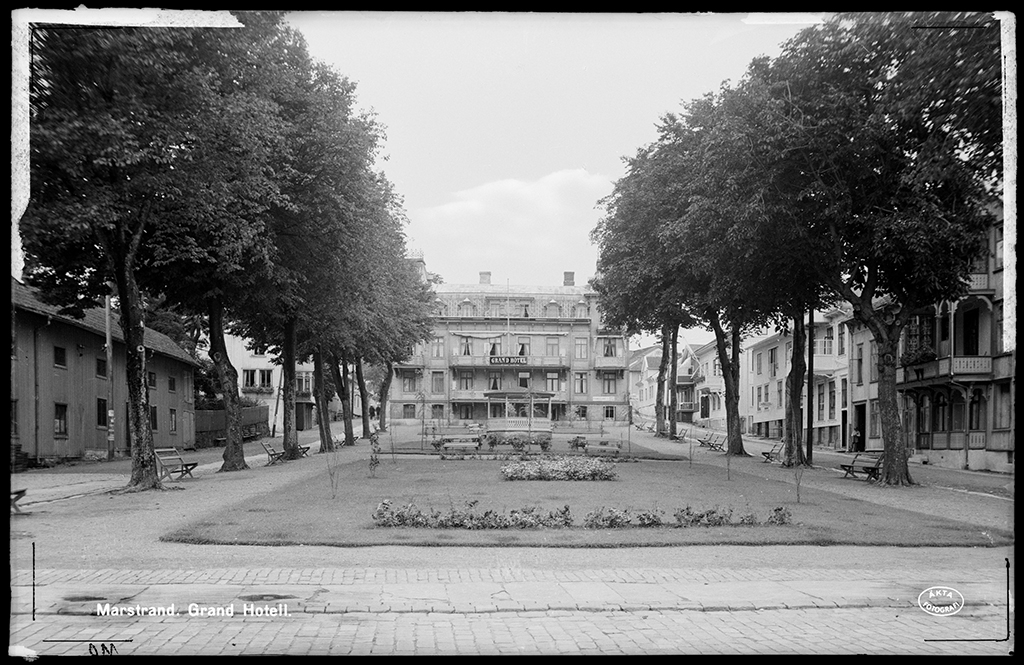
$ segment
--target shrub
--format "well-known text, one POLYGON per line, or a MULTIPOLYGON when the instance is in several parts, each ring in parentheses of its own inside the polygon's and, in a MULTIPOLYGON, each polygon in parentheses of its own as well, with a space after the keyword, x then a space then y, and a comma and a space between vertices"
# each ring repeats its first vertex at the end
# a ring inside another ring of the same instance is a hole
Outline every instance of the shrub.
POLYGON ((655 527, 664 525, 661 517, 664 513, 663 510, 655 508, 655 509, 644 511, 637 513, 636 518, 639 527, 655 527))
POLYGON ((481 514, 474 511, 477 501, 466 502, 465 509, 458 509, 452 506, 446 514, 435 510, 427 515, 413 504, 408 504, 397 510, 392 507, 389 500, 383 500, 372 515, 375 526, 385 527, 413 527, 446 529, 455 528, 475 530, 480 529, 522 529, 548 527, 553 528, 565 528, 573 526, 573 519, 568 504, 561 509, 543 514, 535 507, 527 507, 512 510, 507 516, 489 510, 481 514))
POLYGON ((678 527, 702 526, 719 526, 731 524, 732 520, 732 508, 723 509, 716 507, 710 509, 706 511, 694 511, 689 505, 683 509, 677 510, 674 515, 678 527))
POLYGON ((786 507, 777 507, 772 510, 767 519, 767 523, 773 525, 786 525, 792 523, 792 515, 790 509, 786 507))
POLYGON ((584 517, 584 528, 618 528, 629 526, 631 519, 629 509, 620 510, 613 508, 606 509, 602 507, 597 510, 589 513, 584 517))

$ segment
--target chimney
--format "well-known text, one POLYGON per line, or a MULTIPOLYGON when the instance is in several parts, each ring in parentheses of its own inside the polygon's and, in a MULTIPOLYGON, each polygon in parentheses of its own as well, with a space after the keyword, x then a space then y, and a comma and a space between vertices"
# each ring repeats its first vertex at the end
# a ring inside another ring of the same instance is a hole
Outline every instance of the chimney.
POLYGON ((564 279, 563 286, 574 286, 574 272, 570 272, 566 271, 568 272, 564 272, 564 279))
POLYGON ((479 283, 482 284, 491 284, 491 272, 487 271, 481 271, 479 274, 480 278, 479 283))

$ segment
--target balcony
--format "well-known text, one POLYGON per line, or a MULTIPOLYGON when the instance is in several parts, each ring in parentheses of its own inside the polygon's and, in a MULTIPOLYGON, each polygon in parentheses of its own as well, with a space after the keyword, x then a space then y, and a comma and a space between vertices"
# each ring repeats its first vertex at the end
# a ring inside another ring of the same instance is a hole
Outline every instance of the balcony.
POLYGON ((595 369, 625 369, 626 365, 626 358, 617 356, 613 357, 602 356, 594 357, 594 363, 593 365, 595 369))
POLYGON ((968 290, 973 293, 980 292, 994 292, 994 290, 990 283, 989 274, 987 273, 974 273, 969 275, 968 280, 968 290))
POLYGON ((896 384, 937 379, 945 379, 954 376, 961 378, 968 376, 972 376, 985 379, 991 377, 993 365, 993 359, 989 356, 958 356, 951 358, 947 357, 923 363, 897 368, 896 384))
POLYGON ((676 386, 694 385, 697 381, 700 375, 697 372, 692 374, 685 374, 677 375, 676 382, 676 386))

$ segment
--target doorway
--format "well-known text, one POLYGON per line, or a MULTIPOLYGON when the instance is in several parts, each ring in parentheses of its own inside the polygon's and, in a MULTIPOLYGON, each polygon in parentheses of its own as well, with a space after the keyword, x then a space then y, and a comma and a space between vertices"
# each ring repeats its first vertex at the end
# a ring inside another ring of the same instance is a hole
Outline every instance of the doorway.
POLYGON ((864 424, 866 421, 866 404, 858 404, 854 406, 854 433, 851 450, 854 452, 863 452, 865 449, 866 440, 864 428, 864 424))

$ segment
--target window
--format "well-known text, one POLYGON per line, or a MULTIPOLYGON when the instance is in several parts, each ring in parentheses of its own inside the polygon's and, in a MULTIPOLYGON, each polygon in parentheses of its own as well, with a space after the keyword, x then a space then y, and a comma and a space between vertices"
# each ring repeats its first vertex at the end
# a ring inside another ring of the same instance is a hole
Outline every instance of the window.
POLYGON ((994 417, 993 428, 998 429, 1005 429, 1010 427, 1012 406, 1011 392, 1009 383, 1000 383, 995 386, 994 397, 995 402, 994 407, 994 417))
POLYGON ((268 369, 260 369, 259 372, 259 384, 261 388, 265 388, 269 389, 272 388, 272 370, 268 369))
POLYGON ((587 373, 583 372, 575 373, 574 382, 574 392, 577 394, 587 394, 587 373))
POLYGON ((466 337, 462 337, 460 344, 460 355, 465 356, 472 356, 472 342, 471 338, 466 337))
POLYGON ((66 350, 64 347, 54 346, 53 350, 54 354, 54 365, 58 367, 66 368, 67 366, 66 350))
POLYGON ((96 367, 95 372, 97 377, 107 378, 107 362, 105 358, 96 358, 96 367))
POLYGON ((986 410, 986 402, 983 391, 979 390, 975 390, 972 394, 968 412, 968 428, 973 431, 984 431, 986 428, 985 418, 986 410))
POLYGON ((588 338, 582 338, 578 337, 574 339, 575 359, 586 359, 588 356, 588 338))
POLYGON ((406 372, 402 374, 403 391, 407 393, 416 392, 416 375, 412 372, 406 372))
POLYGON ((251 388, 256 387, 256 370, 250 369, 244 369, 243 372, 243 388, 251 388))
POLYGON ((617 383, 617 376, 613 373, 605 373, 603 379, 603 393, 607 395, 611 395, 616 393, 617 383))
POLYGON ((550 372, 546 374, 546 387, 547 391, 552 392, 558 392, 558 372, 550 372))
POLYGON ((776 381, 776 396, 777 400, 776 402, 776 406, 781 408, 783 405, 783 381, 776 381))
POLYGON ((501 389, 501 372, 495 372, 489 372, 488 384, 489 390, 495 391, 501 389))
POLYGON ((846 378, 841 379, 841 396, 842 408, 846 408, 847 401, 848 397, 848 382, 846 378))
POLYGON ((604 341, 604 351, 603 353, 604 357, 617 357, 617 347, 616 340, 612 338, 606 338, 604 341))
POLYGON ((150 406, 150 426, 153 431, 158 431, 158 411, 156 406, 150 406))
POLYGON ((825 329, 825 332, 823 350, 823 355, 833 355, 834 339, 834 328, 830 326, 825 329))
MULTIPOLYGON (((168 377, 168 392, 176 392, 176 377, 168 377)), ((269 386, 269 379, 268 384, 269 386)))
POLYGON ((147 386, 151 388, 157 388, 157 378, 155 372, 147 372, 147 386))
POLYGON ((872 342, 870 345, 870 365, 869 369, 871 382, 878 382, 878 358, 876 345, 872 342))
POLYGON ((436 358, 440 358, 444 357, 444 337, 435 337, 432 342, 432 357, 436 358))
POLYGON ((67 404, 55 403, 54 430, 54 435, 65 437, 68 435, 67 404))
POLYGON ((518 337, 518 356, 530 356, 530 337, 518 337))
POLYGON ((824 420, 825 394, 825 386, 823 383, 817 385, 817 420, 824 420))
POLYGON ((169 421, 168 425, 169 429, 169 433, 173 434, 177 434, 177 416, 176 409, 172 408, 169 411, 169 421))
POLYGON ((994 343, 995 353, 998 354, 1005 352, 1004 343, 1004 332, 1003 327, 1004 323, 1004 305, 1003 301, 998 301, 994 303, 994 316, 995 320, 994 343))
POLYGON ((996 270, 1002 269, 1004 260, 1003 256, 1004 234, 1004 229, 1002 225, 996 227, 995 232, 996 236, 995 243, 995 249, 994 266, 996 270))
POLYGON ((756 374, 761 375, 762 373, 762 354, 759 352, 756 356, 756 374))
POLYGON ((431 407, 431 418, 437 420, 444 419, 444 404, 432 404, 431 407))
POLYGON ((759 411, 762 407, 763 398, 762 391, 762 387, 758 385, 757 390, 757 408, 759 411))
POLYGON ((496 337, 489 340, 489 356, 496 356, 501 355, 501 337, 496 337))
POLYGON ((518 384, 520 388, 530 389, 530 372, 520 372, 518 375, 518 384))
POLYGON ((296 372, 296 392, 303 395, 307 395, 311 394, 313 381, 312 380, 312 372, 296 372))
POLYGON ((546 337, 546 356, 559 356, 559 343, 557 337, 546 337))
POLYGON ((575 407, 575 413, 578 419, 586 419, 588 414, 586 405, 579 405, 575 407))
POLYGON ((604 406, 604 418, 607 420, 615 420, 615 406, 604 406))
POLYGON ((416 416, 416 404, 403 404, 403 418, 408 419, 414 419, 416 416))
POLYGON ((855 371, 855 375, 854 379, 857 385, 863 385, 863 364, 864 360, 863 355, 863 344, 858 344, 856 348, 855 371))
POLYGON ((103 398, 97 398, 96 403, 96 426, 100 428, 106 428, 108 423, 107 400, 103 398))
POLYGON ((830 381, 828 385, 828 415, 829 419, 835 419, 836 415, 836 386, 834 381, 830 381))
POLYGON ((845 324, 837 324, 838 333, 837 354, 843 356, 841 355, 845 355, 845 324))
POLYGON ((869 437, 876 438, 880 436, 879 429, 878 399, 869 400, 869 437))
POLYGON ((945 396, 940 394, 935 397, 932 414, 932 430, 935 432, 942 432, 947 431, 949 419, 949 406, 945 396))
POLYGON ((459 386, 461 390, 473 390, 473 372, 460 372, 459 379, 459 386))
POLYGON ((712 370, 714 376, 722 376, 722 372, 720 360, 716 358, 712 364, 712 370))

